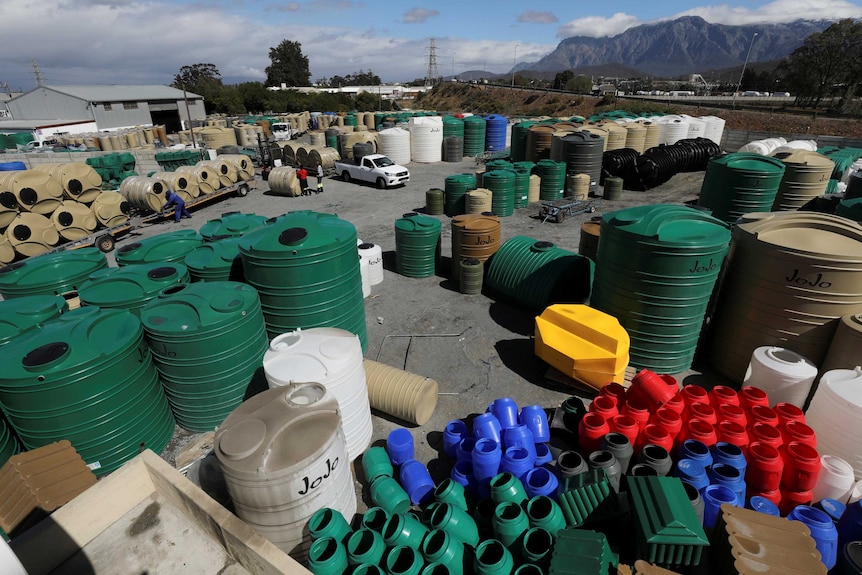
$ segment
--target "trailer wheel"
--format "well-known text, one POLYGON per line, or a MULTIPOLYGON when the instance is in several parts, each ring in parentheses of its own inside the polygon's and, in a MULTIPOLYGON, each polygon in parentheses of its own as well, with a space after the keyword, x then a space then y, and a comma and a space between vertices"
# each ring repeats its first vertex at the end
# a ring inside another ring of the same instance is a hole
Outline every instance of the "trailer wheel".
POLYGON ((348 183, 351 181, 351 177, 349 171, 346 170, 341 173, 341 180, 348 183))
POLYGON ((555 215, 554 219, 555 223, 561 223, 563 222, 565 218, 565 214, 563 211, 560 211, 555 215))
POLYGON ((376 183, 377 190, 378 189, 385 189, 386 187, 386 183, 384 179, 382 178, 377 178, 376 183))
POLYGON ((237 196, 242 197, 246 197, 249 193, 249 189, 248 185, 244 184, 238 187, 236 192, 237 196))
POLYGON ((105 253, 109 253, 114 250, 115 244, 115 240, 113 236, 109 234, 105 234, 100 236, 96 240, 95 245, 101 252, 105 253))

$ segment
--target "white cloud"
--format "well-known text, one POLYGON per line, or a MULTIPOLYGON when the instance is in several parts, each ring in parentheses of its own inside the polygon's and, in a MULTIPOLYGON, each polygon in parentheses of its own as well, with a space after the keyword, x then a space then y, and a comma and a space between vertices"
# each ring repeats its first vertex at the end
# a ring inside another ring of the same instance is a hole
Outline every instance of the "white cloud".
POLYGON ((557 38, 566 38, 574 36, 602 37, 615 35, 623 32, 629 28, 642 24, 642 22, 635 16, 622 13, 616 13, 609 18, 597 17, 586 17, 573 20, 566 23, 560 26, 557 33, 557 38))
MULTIPOLYGON (((727 4, 710 5, 692 8, 667 17, 651 21, 656 22, 675 19, 684 16, 699 16, 708 22, 716 24, 740 25, 789 22, 800 19, 819 19, 862 18, 862 7, 845 0, 775 0, 768 4, 752 9, 741 6, 731 6, 727 4)), ((560 26, 557 33, 557 38, 565 38, 573 36, 603 37, 617 35, 630 28, 646 23, 633 15, 622 13, 616 13, 608 18, 591 16, 572 20, 560 26)))
POLYGON ((524 12, 517 17, 517 22, 530 23, 537 23, 542 24, 555 23, 560 21, 554 13, 549 11, 542 12, 531 10, 529 10, 524 12))
POLYGON ((286 3, 270 3, 265 6, 265 10, 269 11, 286 12, 296 12, 300 11, 301 7, 298 2, 290 2, 286 3))
POLYGON ((432 17, 439 16, 440 12, 434 9, 428 9, 419 7, 415 7, 405 12, 403 19, 403 23, 423 23, 432 17))

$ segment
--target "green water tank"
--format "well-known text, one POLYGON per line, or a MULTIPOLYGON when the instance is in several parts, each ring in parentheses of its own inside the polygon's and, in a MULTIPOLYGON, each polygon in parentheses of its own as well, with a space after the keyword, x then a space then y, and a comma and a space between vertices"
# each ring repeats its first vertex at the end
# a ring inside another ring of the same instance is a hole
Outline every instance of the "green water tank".
POLYGON ((186 255, 184 262, 188 268, 193 281, 245 281, 239 249, 240 236, 230 236, 222 239, 209 241, 196 248, 186 255))
POLYGON ((419 278, 433 276, 436 271, 436 266, 440 256, 440 246, 441 222, 434 218, 421 214, 411 212, 405 214, 395 222, 396 266, 398 273, 407 277, 419 278))
POLYGON ((449 115, 447 115, 442 118, 443 126, 443 135, 444 139, 450 136, 464 137, 464 119, 449 115))
POLYGON ((529 128, 537 124, 535 121, 523 121, 517 123, 512 126, 510 150, 510 157, 513 162, 523 162, 526 158, 527 137, 529 132, 529 128))
POLYGON ((210 220, 200 227, 199 232, 205 241, 212 241, 223 238, 226 236, 240 236, 249 231, 265 225, 268 218, 255 214, 247 214, 235 211, 223 213, 221 217, 210 220))
POLYGON ((145 335, 177 423, 188 431, 200 432, 212 430, 219 426, 228 414, 241 403, 257 370, 262 367, 262 359, 268 343, 265 323, 257 291, 249 285, 235 282, 214 281, 180 285, 167 289, 144 307, 140 315, 145 335))
POLYGON ((182 229, 153 236, 122 246, 116 250, 115 257, 118 266, 160 262, 182 262, 187 254, 202 244, 205 240, 197 231, 189 229, 182 229))
POLYGON ((158 296, 161 290, 191 282, 189 271, 184 264, 172 262, 155 262, 100 270, 92 274, 88 280, 81 285, 78 294, 83 305, 111 308, 126 309, 139 317, 142 308, 151 300, 158 296))
POLYGON ((835 210, 835 214, 858 222, 862 222, 862 197, 858 197, 860 198, 846 199, 840 201, 835 210))
POLYGON ((691 366, 707 311, 730 242, 730 226, 702 210, 680 205, 659 204, 635 207, 608 213, 602 217, 591 306, 617 318, 630 335, 630 358, 633 366, 668 374, 680 373, 691 366))
POLYGON ((487 172, 483 175, 483 187, 492 191, 492 210, 493 214, 501 217, 511 216, 514 212, 515 200, 515 172, 507 169, 500 169, 487 172))
POLYGON ((17 437, 1 412, 0 414, 0 467, 2 467, 10 457, 20 452, 20 445, 17 437))
POLYGON ((68 304, 62 296, 56 295, 35 295, 31 296, 24 296, 8 300, 0 300, 0 346, 10 342, 24 332, 60 316, 68 310, 68 304))
POLYGON ((562 199, 565 193, 566 163, 548 159, 543 159, 537 163, 534 171, 540 178, 540 200, 552 201, 562 199))
POLYGON ((520 167, 516 166, 514 170, 515 177, 514 182, 514 208, 517 209, 527 207, 529 202, 529 190, 530 184, 531 168, 520 167))
POLYGON ((467 192, 476 189, 477 183, 475 174, 455 174, 446 177, 444 182, 445 206, 445 214, 451 217, 466 213, 465 198, 467 192))
POLYGON ((0 405, 25 448, 32 449, 67 438, 86 462, 99 474, 111 472, 147 448, 159 453, 166 447, 174 433, 175 423, 149 350, 145 342, 140 320, 128 311, 87 306, 68 312, 43 325, 41 329, 26 332, 0 349, 0 405))
POLYGON ((13 263, 0 269, 0 294, 6 299, 34 295, 56 295, 75 291, 93 272, 109 266, 104 254, 95 247, 44 254, 13 263))
POLYGON ((532 312, 539 313, 552 303, 583 303, 589 298, 592 283, 593 263, 587 258, 559 247, 550 242, 537 240, 526 236, 516 236, 504 242, 489 261, 484 285, 494 294, 532 312))
POLYGON ((270 339, 298 328, 323 327, 337 327, 358 335, 364 351, 367 346, 367 332, 358 253, 356 227, 335 215, 304 210, 287 213, 277 218, 271 224, 243 235, 239 246, 246 282, 258 289, 270 339))
POLYGON ((779 159, 754 153, 736 152, 713 158, 708 162, 697 204, 710 209, 713 216, 728 223, 733 223, 744 214, 754 212, 770 212, 785 172, 785 164, 779 159))
POLYGON ((482 154, 485 148, 486 130, 486 120, 480 116, 468 116, 464 121, 464 156, 477 156, 482 154))

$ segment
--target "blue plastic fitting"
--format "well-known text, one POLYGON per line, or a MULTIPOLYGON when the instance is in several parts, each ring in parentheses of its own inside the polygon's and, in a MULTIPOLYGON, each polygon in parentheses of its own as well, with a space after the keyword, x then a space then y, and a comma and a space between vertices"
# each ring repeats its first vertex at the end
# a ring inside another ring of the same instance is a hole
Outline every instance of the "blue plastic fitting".
POLYGON ((499 444, 490 438, 484 438, 477 441, 472 453, 473 471, 474 478, 479 485, 486 483, 498 473, 502 460, 502 452, 499 444))
POLYGON ((519 417, 520 424, 525 425, 531 432, 536 443, 545 443, 550 441, 550 428, 546 413, 543 407, 539 405, 530 405, 522 408, 519 417))
POLYGON ((468 436, 467 427, 465 423, 461 420, 456 419, 448 422, 444 428, 443 437, 443 442, 444 452, 452 459, 457 459, 458 448, 462 439, 468 436))
POLYGON ((408 494, 413 504, 420 504, 426 502, 432 498, 433 492, 435 485, 425 465, 415 459, 411 459, 402 463, 399 475, 400 481, 404 489, 408 494))
POLYGON ((476 440, 484 439, 488 439, 492 440, 496 443, 501 443, 501 437, 502 427, 500 422, 493 413, 487 412, 477 416, 473 421, 473 435, 476 440))
POLYGON ((391 461, 394 465, 398 466, 409 460, 414 459, 414 444, 412 435, 409 430, 402 428, 397 428, 389 433, 387 440, 387 451, 391 461))
POLYGON ((556 500, 556 493, 559 483, 557 477, 547 469, 543 467, 535 467, 524 476, 524 486, 529 498, 532 498, 539 495, 544 495, 556 500))
POLYGON ((518 424, 519 408, 517 404, 513 398, 508 397, 506 398, 499 398, 493 401, 490 406, 491 411, 501 424, 502 429, 507 429, 518 424))
POLYGON ((710 482, 705 468, 697 460, 691 459, 680 459, 676 464, 672 470, 671 475, 679 478, 692 484, 701 492, 710 482))
POLYGON ((728 442, 718 442, 712 447, 711 452, 713 461, 713 465, 720 463, 731 465, 739 470, 744 477, 747 464, 744 452, 739 446, 728 442))
POLYGON ((680 444, 677 454, 677 459, 692 459, 699 462, 706 470, 713 464, 712 455, 708 446, 696 439, 687 439, 680 444))
POLYGON ((531 458, 527 449, 517 446, 506 448, 501 465, 500 470, 509 472, 520 480, 535 464, 535 457, 531 458))

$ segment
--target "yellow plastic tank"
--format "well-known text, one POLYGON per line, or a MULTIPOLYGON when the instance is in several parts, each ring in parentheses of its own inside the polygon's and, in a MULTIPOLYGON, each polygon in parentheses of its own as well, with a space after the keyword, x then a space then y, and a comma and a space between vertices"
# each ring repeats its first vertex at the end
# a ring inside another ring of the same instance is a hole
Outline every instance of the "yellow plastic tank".
POLYGON ((535 352, 537 356, 564 374, 596 389, 600 389, 608 382, 624 383, 625 371, 629 363, 630 336, 614 317, 583 304, 554 304, 546 308, 535 320, 535 352))

